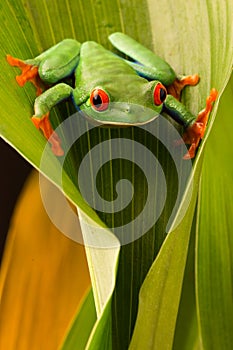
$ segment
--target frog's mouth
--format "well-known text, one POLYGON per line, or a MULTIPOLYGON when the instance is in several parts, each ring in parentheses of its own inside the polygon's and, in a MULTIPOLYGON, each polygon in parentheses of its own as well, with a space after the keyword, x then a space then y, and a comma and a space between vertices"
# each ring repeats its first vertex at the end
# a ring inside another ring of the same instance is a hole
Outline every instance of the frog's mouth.
POLYGON ((105 126, 115 126, 119 127, 123 126, 142 125, 147 123, 153 120, 159 116, 160 110, 153 109, 140 105, 121 102, 113 102, 109 104, 107 109, 103 111, 96 111, 91 107, 82 109, 82 112, 87 119, 89 120, 91 124, 105 126))

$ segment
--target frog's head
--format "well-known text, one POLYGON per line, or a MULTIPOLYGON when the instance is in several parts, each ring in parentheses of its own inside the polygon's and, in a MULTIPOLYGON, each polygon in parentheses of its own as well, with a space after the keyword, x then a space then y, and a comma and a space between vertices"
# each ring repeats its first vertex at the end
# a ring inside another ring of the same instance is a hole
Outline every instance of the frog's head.
POLYGON ((165 101, 167 94, 166 88, 158 81, 154 81, 148 82, 143 79, 143 82, 136 87, 132 85, 132 81, 124 86, 120 86, 121 92, 120 97, 118 92, 119 90, 119 85, 115 83, 115 89, 112 85, 105 84, 105 87, 101 86, 97 86, 91 89, 89 98, 81 108, 88 117, 99 124, 120 126, 135 125, 141 125, 149 122, 156 118, 162 110, 164 101, 165 101))

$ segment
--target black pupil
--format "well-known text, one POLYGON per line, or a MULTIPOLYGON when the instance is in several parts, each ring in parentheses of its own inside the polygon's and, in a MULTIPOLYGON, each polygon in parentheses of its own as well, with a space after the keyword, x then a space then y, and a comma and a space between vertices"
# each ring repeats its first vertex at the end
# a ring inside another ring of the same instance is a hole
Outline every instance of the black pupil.
POLYGON ((166 92, 162 87, 160 90, 160 101, 163 102, 166 98, 166 92))
POLYGON ((94 95, 93 98, 93 106, 94 104, 97 108, 101 106, 102 102, 102 99, 98 93, 94 95))

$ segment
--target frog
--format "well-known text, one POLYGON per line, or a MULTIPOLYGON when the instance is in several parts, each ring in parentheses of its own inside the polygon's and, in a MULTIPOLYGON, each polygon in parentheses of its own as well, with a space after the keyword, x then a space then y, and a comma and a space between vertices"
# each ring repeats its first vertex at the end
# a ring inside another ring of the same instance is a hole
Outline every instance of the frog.
POLYGON ((209 116, 218 93, 216 89, 212 88, 206 100, 206 107, 199 112, 197 116, 190 112, 181 101, 181 94, 184 87, 197 85, 200 79, 198 74, 186 75, 177 75, 169 63, 133 38, 122 32, 114 32, 108 38, 113 48, 111 51, 95 41, 86 41, 81 43, 75 39, 66 38, 46 50, 34 58, 23 60, 7 54, 7 60, 10 65, 21 69, 21 74, 15 77, 21 88, 27 81, 35 84, 37 96, 34 103, 34 113, 31 119, 36 128, 40 130, 51 145, 52 152, 59 157, 64 155, 61 140, 53 128, 50 119, 50 112, 52 108, 62 101, 70 98, 78 111, 84 111, 87 118, 100 125, 110 127, 136 126, 145 124, 150 122, 161 114, 165 113, 177 123, 183 127, 183 141, 190 146, 183 158, 188 159, 194 158, 198 147, 205 133, 209 116), (74 87, 64 81, 67 77, 74 77, 74 87))

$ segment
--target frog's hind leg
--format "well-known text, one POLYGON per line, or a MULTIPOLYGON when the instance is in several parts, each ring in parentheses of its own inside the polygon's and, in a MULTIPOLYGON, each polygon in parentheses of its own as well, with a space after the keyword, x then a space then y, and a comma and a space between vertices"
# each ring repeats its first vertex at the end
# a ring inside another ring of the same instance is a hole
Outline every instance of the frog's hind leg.
POLYGON ((167 62, 157 55, 152 51, 148 49, 134 39, 123 33, 116 32, 110 35, 109 39, 113 46, 132 60, 134 62, 126 60, 127 63, 140 75, 147 79, 154 80, 158 80, 166 86, 170 85, 175 80, 176 76, 175 72, 172 68, 167 62))
POLYGON ((18 84, 22 87, 27 81, 32 82, 35 87, 36 87, 37 95, 38 97, 42 92, 42 83, 39 77, 38 70, 38 66, 35 66, 27 63, 22 60, 15 58, 10 55, 7 55, 7 60, 10 65, 21 69, 21 74, 15 77, 18 84))
POLYGON ((181 94, 182 91, 185 86, 195 86, 199 81, 199 76, 198 74, 194 74, 194 75, 183 76, 182 78, 176 78, 172 84, 167 87, 167 91, 170 95, 174 96, 177 100, 180 100, 181 94))

